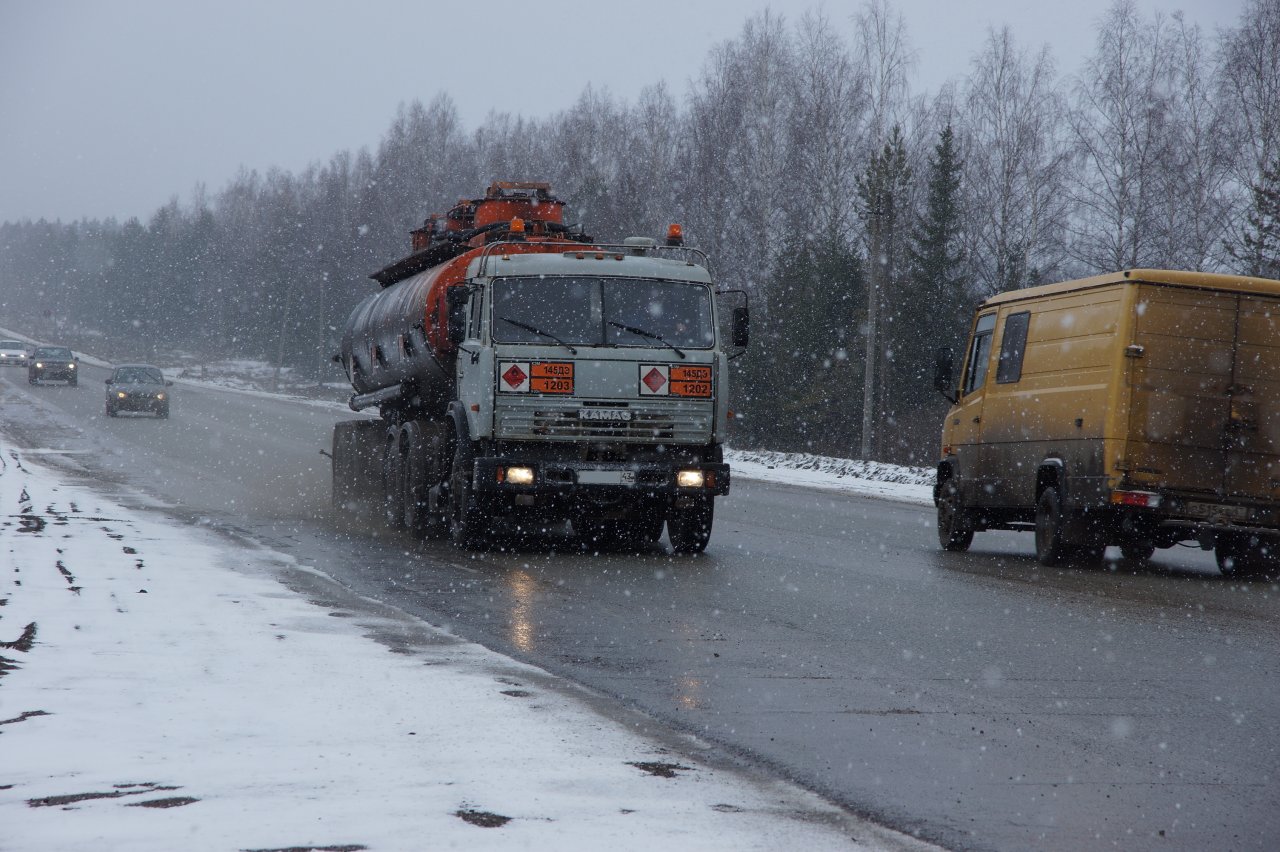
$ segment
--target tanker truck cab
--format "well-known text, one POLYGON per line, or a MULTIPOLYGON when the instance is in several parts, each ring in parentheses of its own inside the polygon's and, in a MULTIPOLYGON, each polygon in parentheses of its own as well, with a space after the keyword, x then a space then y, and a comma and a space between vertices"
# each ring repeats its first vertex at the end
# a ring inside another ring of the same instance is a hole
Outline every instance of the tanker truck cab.
POLYGON ((1280 280, 1181 271, 1135 269, 997 294, 978 307, 957 377, 949 356, 940 352, 934 384, 954 402, 944 424, 935 490, 939 541, 945 550, 966 550, 977 532, 993 529, 1032 530, 1040 563, 1099 560, 1108 545, 1117 545, 1127 560, 1143 563, 1156 550, 1185 542, 1213 550, 1224 576, 1280 575, 1280 280))
MULTIPOLYGON (((457 296, 457 411, 465 417, 465 439, 474 447, 469 494, 477 527, 491 518, 571 519, 575 530, 590 539, 653 542, 661 535, 664 520, 675 551, 695 552, 705 548, 713 522, 713 497, 729 493, 729 468, 722 455, 728 411, 724 391, 728 354, 720 339, 717 298, 706 266, 664 252, 649 244, 524 254, 493 245, 472 263, 462 298, 457 296)), ((745 314, 735 311, 734 341, 745 344, 745 314)))

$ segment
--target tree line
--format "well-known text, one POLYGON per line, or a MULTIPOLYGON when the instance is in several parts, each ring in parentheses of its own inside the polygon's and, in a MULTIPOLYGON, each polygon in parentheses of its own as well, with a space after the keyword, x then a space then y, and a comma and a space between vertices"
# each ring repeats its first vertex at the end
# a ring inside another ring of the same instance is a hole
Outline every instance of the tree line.
POLYGON ((342 151, 299 172, 244 170, 217 192, 200 187, 142 220, 0 223, 0 297, 8 317, 57 316, 85 331, 216 357, 257 357, 325 379, 347 313, 376 288, 367 274, 408 252, 408 229, 498 179, 547 181, 569 204, 569 216, 599 238, 662 234, 668 222, 682 222, 688 242, 708 250, 720 285, 747 290, 753 307, 754 345, 735 365, 735 444, 921 463, 932 461, 943 402, 929 384, 934 349, 960 345, 973 306, 993 292, 1130 267, 1184 268, 1280 277, 1280 0, 1248 0, 1234 25, 1209 35, 1177 15, 1143 14, 1132 0, 1116 0, 1096 26, 1093 48, 1063 73, 1049 50, 1023 47, 1008 28, 990 30, 965 75, 932 92, 914 93, 908 84, 917 62, 904 21, 885 0, 870 0, 852 20, 833 20, 815 9, 790 20, 768 10, 749 18, 735 38, 713 47, 682 99, 659 82, 628 104, 588 84, 572 108, 544 118, 496 113, 475 128, 464 127, 447 92, 402 106, 375 150, 342 151))

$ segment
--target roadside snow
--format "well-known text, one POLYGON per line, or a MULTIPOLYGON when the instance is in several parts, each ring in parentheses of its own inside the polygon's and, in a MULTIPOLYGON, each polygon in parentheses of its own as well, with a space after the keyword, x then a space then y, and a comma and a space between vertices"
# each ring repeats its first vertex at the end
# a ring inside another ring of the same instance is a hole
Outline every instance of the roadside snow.
POLYGON ((906 467, 875 462, 793 453, 757 451, 727 450, 725 460, 730 462, 732 477, 769 481, 932 506, 932 488, 934 473, 931 469, 906 467))
POLYGON ((308 572, 281 554, 248 548, 62 481, 29 453, 0 440, 0 765, 0 848, 26 851, 82 849, 191 850, 501 848, 544 849, 923 849, 923 844, 854 819, 805 791, 699 761, 597 714, 550 676, 392 611, 358 616, 331 602, 322 606, 278 583, 273 571, 308 572), (671 779, 650 773, 673 764, 671 779))

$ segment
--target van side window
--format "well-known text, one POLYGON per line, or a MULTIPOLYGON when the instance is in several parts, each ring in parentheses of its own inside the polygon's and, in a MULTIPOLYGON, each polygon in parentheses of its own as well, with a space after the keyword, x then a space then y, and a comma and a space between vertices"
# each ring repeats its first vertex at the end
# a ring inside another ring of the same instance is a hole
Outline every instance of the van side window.
POLYGON ((963 389, 963 394, 967 395, 981 388, 985 382, 996 316, 993 312, 979 317, 976 325, 967 363, 963 389))
POLYGON ((1020 380, 1029 324, 1030 312, 1023 312, 1006 316, 996 378, 997 383, 1015 383, 1020 380))

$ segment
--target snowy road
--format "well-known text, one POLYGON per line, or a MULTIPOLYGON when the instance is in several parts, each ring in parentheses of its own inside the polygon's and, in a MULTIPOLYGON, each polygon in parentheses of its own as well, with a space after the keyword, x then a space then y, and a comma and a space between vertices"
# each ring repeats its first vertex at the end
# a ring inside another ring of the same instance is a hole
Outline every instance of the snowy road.
POLYGON ((444 547, 335 529, 327 515, 327 463, 318 453, 337 414, 318 408, 180 387, 170 423, 101 418, 101 386, 29 389, 4 376, 12 392, 41 404, 6 408, 6 425, 25 445, 92 453, 61 457, 147 489, 184 517, 205 517, 238 529, 351 588, 615 698, 619 707, 636 708, 893 826, 958 849, 1270 848, 1279 834, 1280 709, 1275 661, 1280 658, 1280 592, 1272 585, 1223 582, 1206 556, 1190 550, 1158 553, 1156 567, 1142 572, 1037 569, 1028 536, 980 534, 970 555, 940 553, 927 507, 738 479, 718 516, 711 547, 702 559, 675 559, 660 547, 643 554, 582 555, 560 539, 470 558, 444 547))

